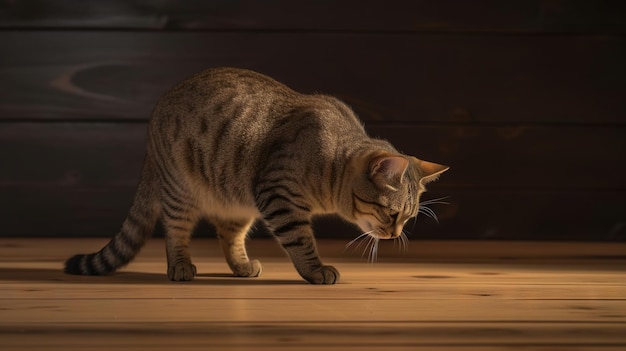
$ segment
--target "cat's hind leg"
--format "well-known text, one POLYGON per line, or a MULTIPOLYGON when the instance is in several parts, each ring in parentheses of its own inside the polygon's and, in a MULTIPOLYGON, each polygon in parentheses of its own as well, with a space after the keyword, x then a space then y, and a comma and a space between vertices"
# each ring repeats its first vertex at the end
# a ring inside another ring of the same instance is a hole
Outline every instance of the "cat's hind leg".
POLYGON ((174 186, 172 182, 166 182, 163 189, 162 200, 162 216, 166 240, 166 251, 168 267, 167 273, 170 280, 175 281, 188 281, 193 280, 197 272, 196 267, 192 263, 189 250, 189 244, 192 233, 199 219, 199 209, 193 204, 195 203, 181 185, 174 186))
POLYGON ((247 233, 255 219, 225 219, 211 218, 210 222, 215 226, 218 238, 228 264, 235 276, 242 277, 257 277, 261 275, 262 271, 262 266, 258 260, 249 260, 245 245, 247 233))
POLYGON ((170 280, 175 281, 188 281, 193 280, 197 272, 196 266, 192 264, 189 249, 189 245, 190 239, 195 223, 178 221, 174 222, 166 220, 165 228, 166 234, 166 250, 168 265, 168 269, 167 273, 170 280))

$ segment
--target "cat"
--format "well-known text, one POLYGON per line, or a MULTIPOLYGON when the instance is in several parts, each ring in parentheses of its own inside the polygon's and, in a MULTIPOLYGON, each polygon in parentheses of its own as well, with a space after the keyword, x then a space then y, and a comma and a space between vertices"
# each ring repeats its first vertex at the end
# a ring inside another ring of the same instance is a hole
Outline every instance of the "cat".
POLYGON ((245 244, 248 231, 255 220, 260 219, 286 251, 297 271, 307 282, 314 284, 335 284, 341 275, 333 266, 324 265, 318 255, 311 223, 313 215, 334 213, 355 224, 363 231, 378 239, 394 239, 401 235, 404 224, 418 213, 420 196, 428 183, 438 178, 448 167, 401 154, 387 141, 368 137, 361 122, 346 104, 330 96, 300 94, 267 76, 248 70, 224 67, 205 70, 176 85, 158 101, 148 126, 147 150, 137 190, 129 212, 118 233, 98 252, 86 255, 75 255, 66 261, 65 272, 69 274, 96 275, 108 274, 129 263, 151 235, 158 220, 163 222, 166 237, 167 275, 172 281, 190 281, 197 274, 189 253, 190 234, 202 217, 214 225, 227 262, 236 277, 258 277, 262 271, 260 261, 248 259, 245 244))

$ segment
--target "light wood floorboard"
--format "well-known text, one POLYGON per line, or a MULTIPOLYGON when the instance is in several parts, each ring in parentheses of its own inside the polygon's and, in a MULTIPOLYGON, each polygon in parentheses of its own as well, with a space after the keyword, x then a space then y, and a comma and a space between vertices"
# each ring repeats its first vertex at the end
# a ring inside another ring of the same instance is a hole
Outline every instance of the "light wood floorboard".
POLYGON ((250 254, 264 263, 263 277, 250 279, 231 277, 214 240, 200 239, 193 242, 193 253, 199 274, 193 282, 171 283, 165 275, 164 246, 162 240, 152 239, 134 262, 114 275, 102 277, 69 276, 62 273, 63 260, 75 253, 96 251, 107 241, 102 239, 0 239, 0 350, 399 350, 626 350, 626 243, 412 242, 406 252, 389 242, 383 242, 377 264, 368 263, 361 255, 364 248, 344 250, 345 242, 326 240, 318 243, 325 262, 336 266, 342 274, 340 283, 332 286, 312 286, 301 280, 286 257, 273 241, 258 238, 250 241, 250 254))

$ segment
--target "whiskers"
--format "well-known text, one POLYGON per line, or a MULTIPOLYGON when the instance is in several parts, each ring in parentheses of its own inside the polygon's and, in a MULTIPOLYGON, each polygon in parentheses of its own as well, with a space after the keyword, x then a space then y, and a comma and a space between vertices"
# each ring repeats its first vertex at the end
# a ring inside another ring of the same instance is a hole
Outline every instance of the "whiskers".
POLYGON ((394 240, 394 245, 396 241, 399 241, 400 245, 400 247, 403 253, 405 253, 409 250, 408 249, 409 240, 407 234, 403 229, 400 236, 394 240))
MULTIPOLYGON (((344 253, 347 249, 351 248, 352 252, 362 250, 361 256, 362 258, 367 255, 368 262, 372 263, 376 262, 378 258, 380 239, 376 233, 378 229, 375 229, 359 235, 354 239, 347 243, 344 249, 344 253)), ((437 215, 428 205, 443 204, 450 204, 445 201, 448 197, 441 197, 439 198, 423 201, 419 203, 418 214, 422 213, 439 223, 437 215)), ((408 239, 408 231, 403 230, 399 236, 392 240, 394 243, 394 250, 397 246, 405 254, 408 250, 409 239, 408 239)), ((413 219, 413 226, 415 226, 417 217, 416 215, 413 219)))
MULTIPOLYGON (((374 234, 376 230, 372 230, 361 234, 351 241, 345 246, 344 251, 351 247, 352 247, 352 251, 363 250, 361 254, 362 259, 367 253, 367 261, 371 263, 377 262, 379 246, 381 239, 374 234)), ((396 242, 399 242, 400 247, 404 253, 408 250, 408 238, 405 232, 403 230, 401 234, 398 238, 393 239, 395 248, 396 242)))
MULTIPOLYGON (((449 197, 442 197, 440 198, 439 198, 423 201, 419 203, 418 214, 422 213, 427 216, 439 223, 439 222, 438 218, 436 214, 432 209, 428 207, 428 205, 439 204, 450 204, 447 202, 441 200, 445 200, 449 197)), ((414 222, 415 224, 415 219, 414 222)))
POLYGON ((363 247, 363 252, 360 257, 364 257, 365 253, 368 253, 368 261, 374 263, 377 259, 378 251, 378 247, 380 239, 374 235, 375 229, 361 234, 351 241, 345 246, 344 251, 354 244, 357 243, 353 248, 353 252, 354 251, 363 247))

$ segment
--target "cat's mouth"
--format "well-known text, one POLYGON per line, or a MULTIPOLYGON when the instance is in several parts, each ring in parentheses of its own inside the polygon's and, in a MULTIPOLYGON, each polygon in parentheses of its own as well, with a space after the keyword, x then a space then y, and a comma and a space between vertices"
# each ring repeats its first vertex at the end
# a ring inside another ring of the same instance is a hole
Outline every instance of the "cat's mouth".
POLYGON ((371 223, 364 218, 357 220, 357 223, 356 223, 363 232, 377 239, 395 239, 401 235, 399 234, 395 235, 393 228, 385 229, 371 223))
POLYGON ((401 247, 405 250, 407 249, 408 239, 402 228, 398 226, 394 228, 390 228, 387 230, 378 225, 371 222, 364 218, 360 218, 355 222, 363 232, 363 233, 358 236, 347 244, 346 247, 347 248, 353 245, 357 242, 356 248, 360 247, 364 244, 364 249, 363 256, 369 252, 368 257, 368 261, 375 262, 377 258, 379 244, 380 240, 386 239, 399 240, 401 247))

